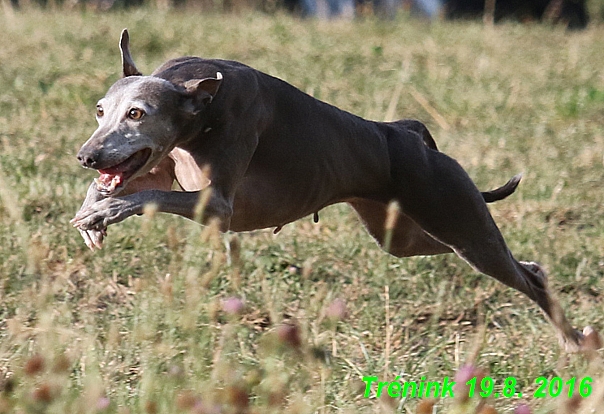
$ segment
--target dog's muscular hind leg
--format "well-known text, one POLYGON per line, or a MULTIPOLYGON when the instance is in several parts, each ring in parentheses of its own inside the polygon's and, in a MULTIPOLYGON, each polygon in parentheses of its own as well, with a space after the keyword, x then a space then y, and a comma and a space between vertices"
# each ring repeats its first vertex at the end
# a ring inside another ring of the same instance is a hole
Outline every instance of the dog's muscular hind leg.
POLYGON ((399 201, 402 211, 430 235, 441 243, 449 247, 478 271, 493 277, 501 282, 522 292, 539 305, 551 320, 563 339, 568 349, 576 349, 581 343, 581 334, 574 330, 566 318, 560 306, 553 298, 548 290, 545 275, 541 268, 535 264, 518 262, 512 255, 489 212, 482 195, 459 164, 451 158, 441 153, 429 149, 418 139, 391 141, 392 175, 395 197, 399 201), (404 158, 405 151, 422 154, 411 161, 404 158))
MULTIPOLYGON (((400 213, 392 230, 392 235, 388 252, 398 257, 406 257, 420 255, 433 255, 452 252, 451 248, 441 243, 425 232, 421 227, 405 214, 400 213)), ((385 225, 387 215, 388 205, 382 202, 363 198, 354 198, 347 201, 356 211, 364 225, 380 246, 384 248, 386 232, 385 225)), ((507 197, 514 192, 522 175, 517 175, 511 179, 504 185, 491 191, 481 192, 484 201, 488 203, 500 200, 507 197)))
MULTIPOLYGON (((404 214, 399 214, 394 227, 388 253, 398 257, 407 257, 419 255, 433 255, 453 252, 449 247, 439 242, 426 233, 423 229, 404 214)), ((386 232, 385 227, 388 205, 380 202, 366 199, 353 199, 348 202, 355 210, 368 231, 381 247, 384 248, 385 236, 386 232)))

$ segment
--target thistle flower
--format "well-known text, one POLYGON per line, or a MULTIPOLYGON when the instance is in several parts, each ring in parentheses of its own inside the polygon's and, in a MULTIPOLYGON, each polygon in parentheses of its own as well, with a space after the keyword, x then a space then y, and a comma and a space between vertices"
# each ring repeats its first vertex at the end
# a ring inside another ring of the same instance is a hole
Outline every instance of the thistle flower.
POLYGON ((336 322, 345 319, 348 313, 346 303, 341 299, 337 298, 329 304, 325 311, 326 317, 333 322, 336 322))
POLYGON ((436 402, 435 400, 423 400, 419 402, 416 409, 416 413, 419 414, 432 414, 433 412, 433 408, 436 402))
POLYGON ((299 326, 287 323, 281 325, 276 328, 276 333, 279 341, 290 347, 295 349, 299 349, 302 343, 300 335, 300 331, 299 326))
POLYGON ((31 376, 35 375, 39 373, 43 370, 45 366, 45 362, 44 358, 40 355, 34 355, 25 363, 24 370, 26 375, 31 376))
POLYGON ((191 391, 185 391, 178 394, 176 398, 176 405, 179 410, 186 411, 192 409, 198 404, 199 400, 191 391))
POLYGON ((221 303, 222 310, 227 314, 231 316, 237 316, 242 314, 245 307, 245 303, 240 298, 234 297, 225 298, 221 303))
POLYGON ((49 403, 51 402, 53 398, 52 391, 50 385, 49 385, 45 383, 43 384, 42 384, 33 391, 32 396, 33 400, 44 403, 49 403))
POLYGON ((514 409, 514 414, 531 414, 531 410, 529 406, 525 404, 520 404, 522 405, 517 406, 515 410, 514 409))
POLYGON ((103 411, 109 408, 110 404, 110 400, 108 397, 104 396, 103 396, 99 398, 96 403, 96 410, 99 411, 103 411))
POLYGON ((244 411, 248 409, 249 403, 249 396, 246 390, 241 387, 232 385, 225 388, 227 400, 229 404, 235 407, 240 411, 244 411))
POLYGON ((480 383, 485 376, 485 372, 483 370, 472 365, 464 365, 460 367, 455 375, 454 380, 456 383, 454 387, 454 391, 456 398, 458 398, 461 403, 467 402, 470 398, 469 394, 470 386, 466 383, 473 378, 476 378, 476 384, 480 384, 480 383))

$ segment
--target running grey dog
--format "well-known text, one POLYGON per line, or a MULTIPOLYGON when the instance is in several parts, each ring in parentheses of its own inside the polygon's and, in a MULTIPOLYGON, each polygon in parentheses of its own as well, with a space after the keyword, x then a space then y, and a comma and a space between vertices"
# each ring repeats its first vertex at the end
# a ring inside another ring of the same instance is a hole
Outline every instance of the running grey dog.
POLYGON ((124 78, 115 83, 97 105, 98 128, 77 154, 83 167, 99 170, 100 176, 90 187, 83 205, 72 221, 91 249, 101 247, 108 226, 143 212, 146 205, 153 203, 157 210, 194 219, 202 190, 210 187, 202 222, 218 218, 222 231, 243 231, 282 226, 336 203, 345 202, 352 206, 371 235, 383 246, 386 238, 385 222, 389 203, 394 200, 400 205, 400 213, 394 226, 388 252, 399 257, 455 252, 475 269, 521 291, 538 304, 553 323, 568 350, 579 349, 584 336, 571 326, 559 305, 549 293, 545 272, 538 264, 518 261, 512 256, 485 203, 503 199, 514 191, 520 178, 515 177, 502 187, 482 194, 458 163, 438 150, 428 130, 419 121, 375 122, 366 120, 315 99, 287 83, 240 63, 231 61, 185 57, 169 60, 149 76, 143 76, 135 66, 130 53, 128 32, 124 29, 120 42, 124 78), (183 191, 173 191, 175 181, 183 191))

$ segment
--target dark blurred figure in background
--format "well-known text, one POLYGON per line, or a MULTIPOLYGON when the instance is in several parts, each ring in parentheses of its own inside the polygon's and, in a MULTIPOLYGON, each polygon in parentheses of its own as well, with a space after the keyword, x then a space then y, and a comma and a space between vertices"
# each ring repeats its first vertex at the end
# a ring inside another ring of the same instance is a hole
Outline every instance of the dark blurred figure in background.
MULTIPOLYGON (((543 21, 554 23, 567 24, 568 29, 584 29, 589 21, 586 0, 496 0, 493 17, 495 22, 504 20, 533 21, 543 21)), ((444 16, 448 19, 471 18, 480 18, 485 10, 485 0, 445 0, 443 6, 444 16)))
MULTIPOLYGON (((299 0, 300 14, 304 17, 312 18, 316 17, 322 19, 334 19, 338 18, 347 19, 352 19, 355 15, 355 0, 299 0)), ((295 9, 296 5, 294 0, 291 7, 289 8, 295 9)))
MULTIPOLYGON (((284 0, 287 8, 293 11, 297 10, 303 17, 315 17, 325 19, 343 18, 350 19, 355 15, 355 8, 361 8, 365 10, 370 6, 374 14, 382 18, 392 18, 401 7, 409 11, 416 16, 423 16, 430 19, 435 19, 443 17, 447 19, 471 19, 482 18, 485 12, 485 0, 284 0)), ((523 22, 536 21, 565 24, 571 29, 582 29, 586 27, 589 21, 586 0, 491 0, 492 10, 492 20, 496 22, 508 20, 515 20, 523 22)))
MULTIPOLYGON (((475 19, 485 16, 485 2, 492 8, 486 12, 490 15, 490 21, 497 22, 505 20, 532 21, 566 24, 569 29, 584 29, 589 21, 586 0, 254 0, 242 2, 249 7, 272 11, 279 7, 283 7, 292 12, 308 18, 331 19, 353 19, 359 10, 369 11, 381 18, 393 18, 401 7, 416 16, 421 16, 431 19, 443 18, 450 19, 475 19)), ((103 10, 115 8, 127 8, 139 6, 149 3, 149 0, 27 0, 44 8, 50 1, 53 6, 70 8, 80 6, 103 10)), ((203 0, 161 0, 162 8, 183 7, 208 3, 203 0)), ((224 0, 215 2, 218 8, 220 3, 224 12, 232 11, 237 0, 224 0)), ((18 8, 21 0, 9 0, 13 7, 18 8)))

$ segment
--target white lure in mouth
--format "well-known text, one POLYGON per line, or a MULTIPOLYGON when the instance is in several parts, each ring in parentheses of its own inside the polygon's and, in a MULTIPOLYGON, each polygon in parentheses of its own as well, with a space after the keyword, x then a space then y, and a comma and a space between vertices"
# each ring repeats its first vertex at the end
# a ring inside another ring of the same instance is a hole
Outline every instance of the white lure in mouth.
POLYGON ((99 192, 106 194, 114 193, 118 188, 122 186, 142 168, 145 166, 151 155, 151 150, 147 148, 135 153, 125 160, 109 168, 99 169, 100 176, 94 180, 99 192))
POLYGON ((104 193, 113 193, 118 186, 122 184, 123 180, 123 174, 119 174, 113 175, 105 173, 102 173, 99 177, 94 179, 98 190, 104 193))

